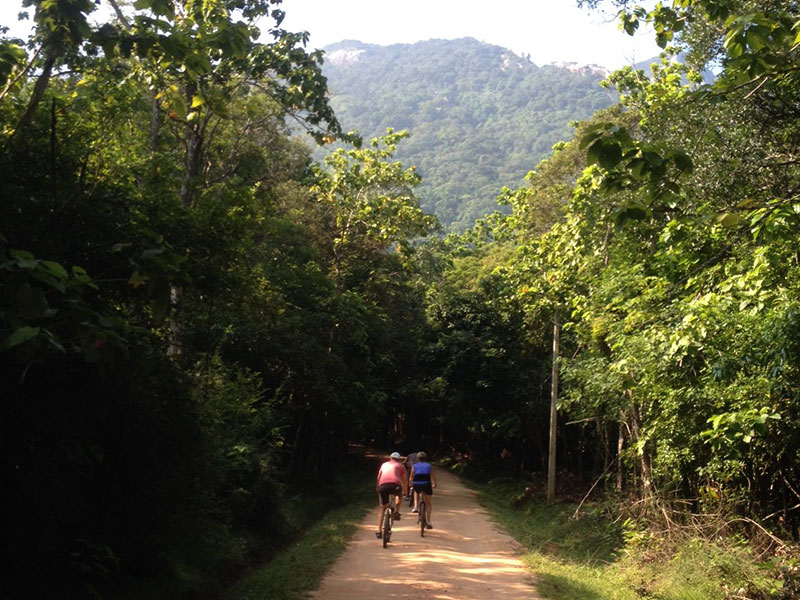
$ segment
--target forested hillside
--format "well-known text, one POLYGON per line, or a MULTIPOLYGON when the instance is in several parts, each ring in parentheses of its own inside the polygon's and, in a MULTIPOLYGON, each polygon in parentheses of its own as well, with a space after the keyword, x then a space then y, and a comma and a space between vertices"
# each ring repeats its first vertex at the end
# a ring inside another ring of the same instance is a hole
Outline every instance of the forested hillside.
POLYGON ((398 159, 416 167, 423 179, 418 192, 422 208, 437 215, 444 225, 457 232, 498 209, 494 200, 503 186, 517 187, 537 162, 550 154, 552 145, 573 135, 569 122, 584 119, 614 101, 616 96, 598 85, 606 73, 600 67, 574 67, 540 66, 501 47, 465 38, 381 46, 345 41, 325 48, 326 54, 323 72, 328 79, 333 109, 345 129, 356 129, 366 137, 382 135, 388 127, 411 132, 411 138, 398 151, 398 159))

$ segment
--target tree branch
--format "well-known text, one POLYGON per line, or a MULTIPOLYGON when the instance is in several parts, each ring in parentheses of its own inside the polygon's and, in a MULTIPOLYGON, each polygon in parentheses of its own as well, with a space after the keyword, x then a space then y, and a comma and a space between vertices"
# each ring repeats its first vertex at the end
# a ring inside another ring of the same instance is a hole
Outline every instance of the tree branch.
POLYGON ((42 50, 42 46, 39 46, 31 59, 28 63, 17 75, 14 79, 9 81, 6 86, 0 94, 0 103, 18 81, 30 71, 33 65, 37 59, 42 50))
POLYGON ((125 28, 130 31, 131 27, 126 18, 124 14, 123 14, 116 1, 117 0, 108 0, 109 4, 111 5, 115 12, 119 20, 125 28))

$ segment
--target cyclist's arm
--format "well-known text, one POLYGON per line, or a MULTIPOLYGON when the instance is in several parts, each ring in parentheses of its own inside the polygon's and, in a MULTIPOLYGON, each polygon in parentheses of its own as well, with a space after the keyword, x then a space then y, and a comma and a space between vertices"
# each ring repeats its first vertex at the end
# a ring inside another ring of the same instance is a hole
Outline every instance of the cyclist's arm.
POLYGON ((435 475, 435 471, 432 467, 431 470, 431 479, 432 485, 434 488, 437 487, 437 480, 435 475))

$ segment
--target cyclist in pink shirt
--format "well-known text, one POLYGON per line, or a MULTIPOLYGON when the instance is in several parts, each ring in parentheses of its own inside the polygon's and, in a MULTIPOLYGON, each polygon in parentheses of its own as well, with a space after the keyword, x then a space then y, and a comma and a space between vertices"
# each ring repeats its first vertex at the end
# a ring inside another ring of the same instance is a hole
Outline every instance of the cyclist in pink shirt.
POLYGON ((408 475, 402 461, 401 455, 397 452, 392 452, 390 459, 382 464, 377 475, 376 487, 379 494, 380 509, 378 515, 378 530, 375 537, 381 537, 381 523, 383 514, 389 503, 389 494, 395 494, 395 519, 400 519, 399 506, 401 497, 407 495, 407 483, 408 475))

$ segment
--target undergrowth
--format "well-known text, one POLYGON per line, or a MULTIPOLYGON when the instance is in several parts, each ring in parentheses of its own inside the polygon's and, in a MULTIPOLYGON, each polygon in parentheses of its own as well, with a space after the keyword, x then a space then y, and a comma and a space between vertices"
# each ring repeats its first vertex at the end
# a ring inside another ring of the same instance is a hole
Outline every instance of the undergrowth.
POLYGON ((106 596, 124 600, 173 600, 177 598, 192 598, 198 600, 223 597, 229 600, 263 599, 282 600, 301 597, 304 592, 315 588, 325 571, 341 552, 366 511, 374 503, 374 476, 371 462, 360 456, 350 456, 339 459, 335 476, 329 478, 309 477, 303 480, 295 479, 276 487, 275 514, 269 518, 280 520, 279 535, 266 537, 254 527, 247 534, 253 537, 245 539, 229 531, 204 532, 192 531, 190 522, 180 526, 193 553, 201 557, 193 563, 207 565, 207 570, 190 569, 178 557, 167 555, 158 558, 164 570, 146 580, 130 581, 124 592, 106 596), (243 569, 242 547, 262 547, 263 551, 249 560, 250 566, 243 569), (211 560, 217 556, 228 557, 228 563, 211 560))
POLYGON ((356 530, 373 498, 371 493, 368 500, 346 505, 331 512, 325 518, 307 530, 301 538, 270 561, 254 570, 234 586, 225 596, 225 600, 290 600, 303 597, 305 593, 316 588, 326 572, 345 548, 350 538, 356 530))
POLYGON ((307 592, 316 588, 326 572, 344 550, 349 540, 356 531, 366 512, 374 503, 374 477, 372 469, 364 469, 361 463, 359 468, 340 470, 333 481, 327 484, 320 484, 319 480, 310 480, 305 483, 296 482, 287 496, 288 500, 284 509, 292 528, 299 532, 294 541, 264 563, 255 567, 223 596, 225 600, 292 600, 303 597, 307 592))
POLYGON ((765 554, 759 541, 713 526, 702 529, 681 526, 669 519, 659 527, 657 521, 637 518, 617 503, 592 502, 579 506, 575 503, 556 503, 548 505, 533 498, 518 480, 502 479, 474 485, 491 515, 525 547, 523 559, 536 575, 538 591, 543 598, 554 600, 787 600, 800 598, 800 563, 795 550, 784 544, 770 546, 770 556, 765 554))

